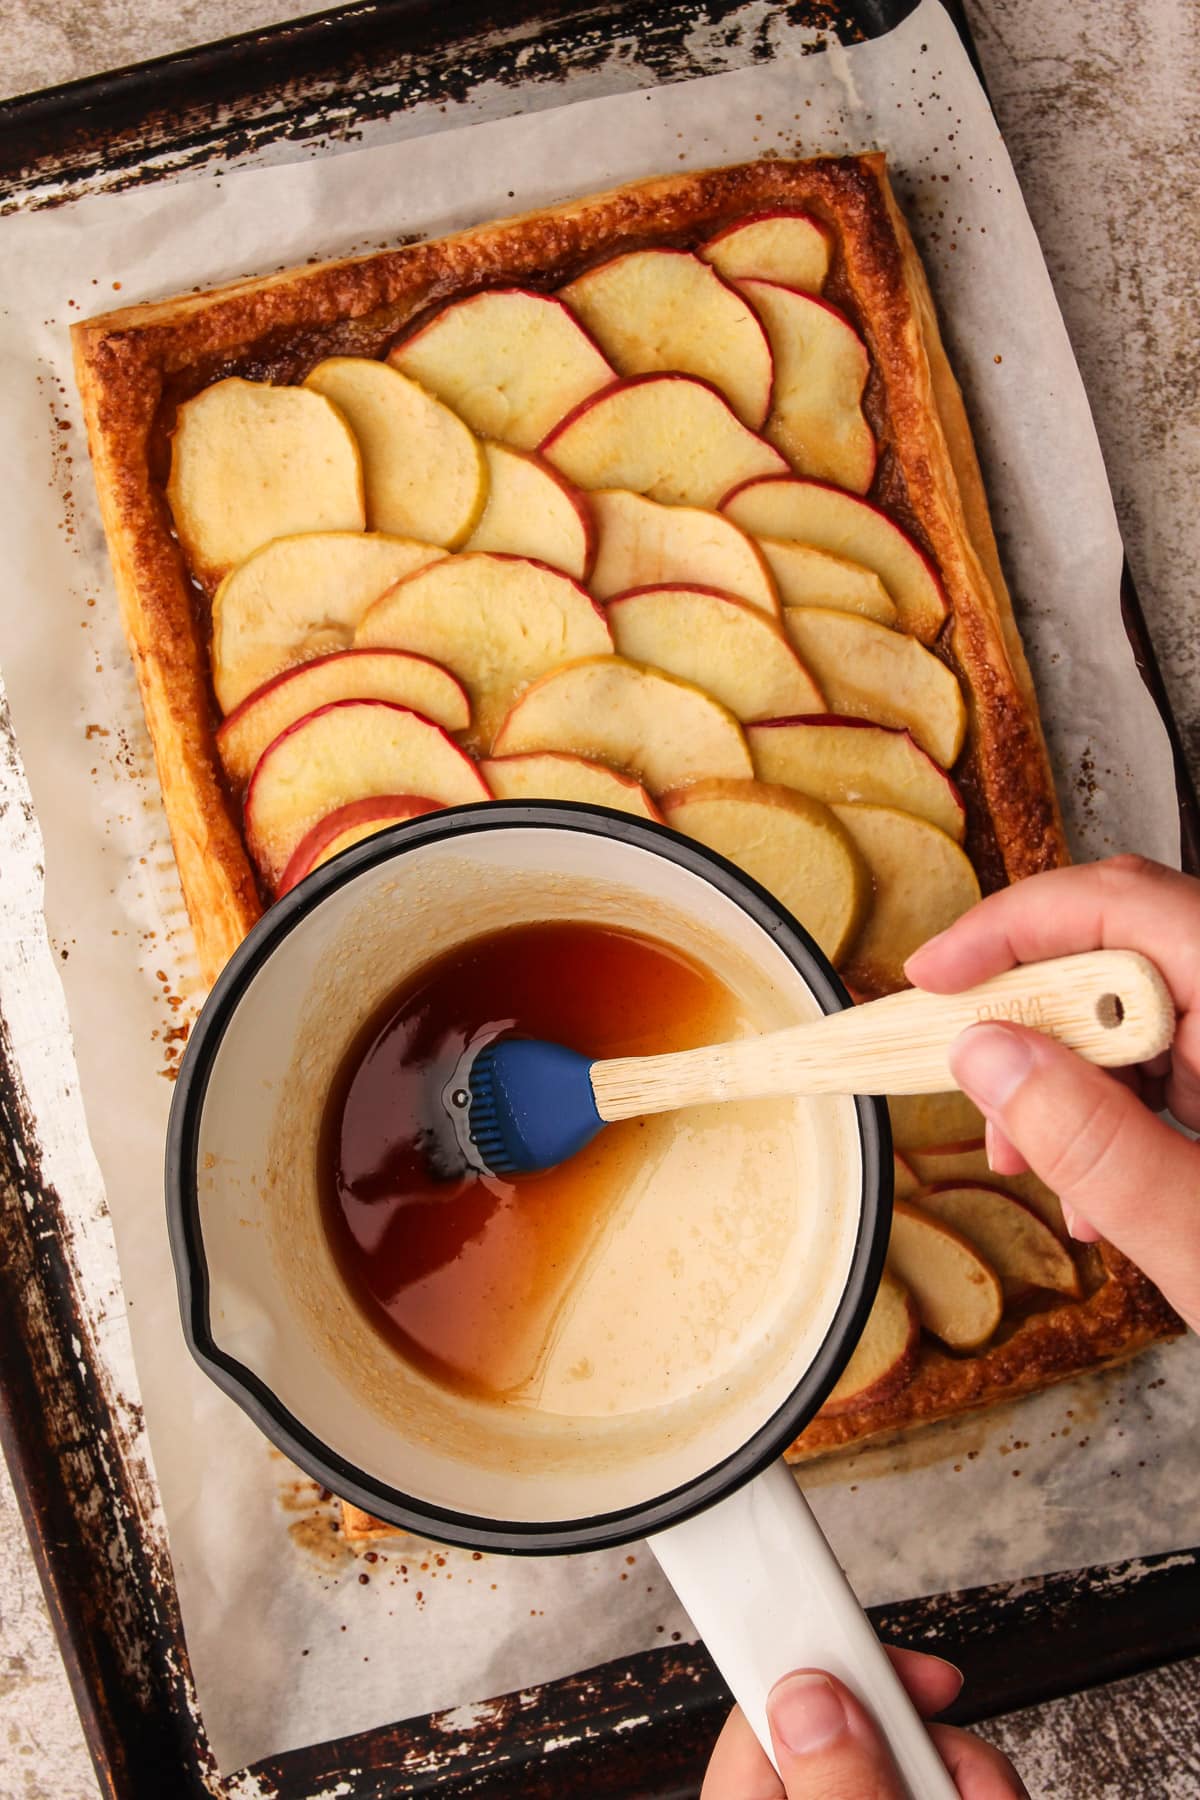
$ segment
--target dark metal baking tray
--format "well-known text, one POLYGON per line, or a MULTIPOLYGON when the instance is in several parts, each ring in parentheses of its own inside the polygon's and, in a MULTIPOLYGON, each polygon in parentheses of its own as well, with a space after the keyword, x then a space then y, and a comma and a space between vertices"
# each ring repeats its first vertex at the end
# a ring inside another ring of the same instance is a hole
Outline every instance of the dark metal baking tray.
MULTIPOLYGON (((642 83, 686 79, 770 56, 759 0, 456 0, 374 0, 0 104, 0 209, 45 204, 199 168, 227 167, 274 142, 330 149, 417 101, 453 104, 482 80, 521 90, 601 67, 620 45, 635 47, 642 83)), ((38 1140, 0 1017, 0 1435, 103 1793, 129 1800, 181 1800, 222 1793, 198 1718, 169 1563, 144 1527, 144 1485, 133 1463, 126 1411, 102 1366, 71 1346, 89 1342, 59 1194, 44 1178, 38 1140), (98 1490, 93 1473, 101 1458, 109 1474, 98 1490)), ((262 1796, 288 1800, 337 1791, 360 1800, 396 1795, 645 1797, 649 1800, 694 1796, 730 1698, 702 1647, 662 1648, 503 1699, 451 1738, 434 1715, 267 1759, 253 1769, 262 1796)), ((955 1716, 966 1723, 1200 1651, 1200 1548, 998 1588, 978 1588, 873 1610, 881 1635, 953 1657, 968 1676, 955 1716)), ((1166 721, 1175 756, 1186 868, 1200 870, 1200 811, 1129 574, 1122 589, 1126 626, 1146 682, 1166 721)), ((846 41, 884 34, 912 9, 913 0, 792 0, 788 16, 846 41)), ((0 753, 12 754, 6 718, 0 715, 0 753)), ((974 55, 961 9, 951 4, 957 24, 974 55)))

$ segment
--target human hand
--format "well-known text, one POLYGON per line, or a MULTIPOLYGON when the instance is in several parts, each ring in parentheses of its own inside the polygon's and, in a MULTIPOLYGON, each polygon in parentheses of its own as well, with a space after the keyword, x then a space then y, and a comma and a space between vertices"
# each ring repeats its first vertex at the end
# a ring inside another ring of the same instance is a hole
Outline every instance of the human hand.
POLYGON ((955 1079, 986 1116, 989 1164, 999 1177, 1032 1169, 1060 1198, 1069 1232, 1081 1242, 1103 1235, 1143 1270, 1193 1329, 1200 1328, 1200 1147, 1153 1115, 1165 1106, 1189 1129, 1200 1130, 1200 882, 1137 857, 1126 857, 1034 876, 987 898, 907 960, 906 972, 915 985, 936 993, 954 993, 1020 963, 1098 948, 1139 950, 1156 964, 1170 988, 1179 1017, 1173 1049, 1141 1068, 1115 1076, 1089 1064, 1043 1035, 1008 1024, 978 1024, 962 1034, 950 1054, 955 1079))
MULTIPOLYGON (((731 1714, 715 1746, 702 1789, 701 1800, 905 1800, 905 1793, 888 1751, 867 1712, 840 1681, 819 1671, 801 1670, 781 1678, 767 1699, 777 1774, 739 1709, 731 1714)), ((931 1736, 964 1800, 1028 1800, 1027 1792, 1005 1756, 969 1734, 946 1726, 931 1726, 931 1736)), ((942 1659, 889 1648, 889 1657, 923 1718, 949 1706, 961 1688, 960 1672, 942 1659)))

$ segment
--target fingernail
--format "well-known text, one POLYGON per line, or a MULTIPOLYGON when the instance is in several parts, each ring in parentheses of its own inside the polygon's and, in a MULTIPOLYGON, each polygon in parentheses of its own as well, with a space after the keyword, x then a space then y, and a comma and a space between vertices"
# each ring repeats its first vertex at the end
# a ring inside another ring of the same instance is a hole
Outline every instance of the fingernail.
POLYGON ((960 1086, 984 1110, 1002 1108, 1026 1079, 1033 1065, 1034 1051, 1026 1039, 1000 1026, 982 1025, 971 1027, 952 1044, 949 1056, 951 1069, 960 1086))
POLYGON ((985 1156, 989 1168, 993 1173, 997 1172, 996 1167, 996 1129, 991 1120, 986 1120, 985 1125, 985 1156))
POLYGON ((910 955, 903 966, 907 975, 912 965, 916 964, 921 959, 949 933, 942 931, 929 939, 910 955))
POLYGON ((768 1699, 768 1708, 772 1724, 780 1740, 794 1755, 811 1754, 822 1749, 837 1739, 846 1730, 847 1718, 843 1704, 836 1690, 823 1675, 801 1673, 786 1676, 773 1688, 768 1699))

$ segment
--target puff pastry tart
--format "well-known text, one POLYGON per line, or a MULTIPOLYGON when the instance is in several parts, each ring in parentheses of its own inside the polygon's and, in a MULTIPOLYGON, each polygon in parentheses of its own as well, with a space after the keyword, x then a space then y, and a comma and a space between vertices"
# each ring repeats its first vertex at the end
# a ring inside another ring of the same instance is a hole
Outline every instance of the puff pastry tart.
MULTIPOLYGON (((657 817, 742 863, 807 924, 859 995, 898 987, 906 954, 989 890, 1067 858, 1032 684, 997 555, 972 440, 919 260, 878 155, 748 164, 653 180, 453 236, 112 313, 75 326, 76 362, 103 516, 185 896, 204 970, 211 979, 271 899, 350 843, 416 811, 488 797, 581 798, 657 817)), ((898 1201, 888 1274, 860 1347, 828 1405, 792 1451, 798 1459, 1014 1395, 1131 1352, 1177 1326, 1157 1292, 1110 1248, 1071 1245, 1053 1196, 1028 1177, 996 1183, 981 1152, 982 1121, 959 1096, 895 1104, 898 1201)))

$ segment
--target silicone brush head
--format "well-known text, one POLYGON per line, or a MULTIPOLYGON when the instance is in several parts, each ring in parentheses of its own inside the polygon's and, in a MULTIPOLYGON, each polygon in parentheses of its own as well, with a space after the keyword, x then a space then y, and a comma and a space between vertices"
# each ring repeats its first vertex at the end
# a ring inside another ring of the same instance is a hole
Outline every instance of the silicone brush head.
POLYGON ((581 1150, 605 1123, 598 1113, 590 1082, 591 1059, 552 1043, 511 1038, 494 1041, 476 1055, 465 1078, 470 1103, 467 1115, 472 1160, 493 1174, 504 1175, 535 1172, 557 1166, 581 1150))

